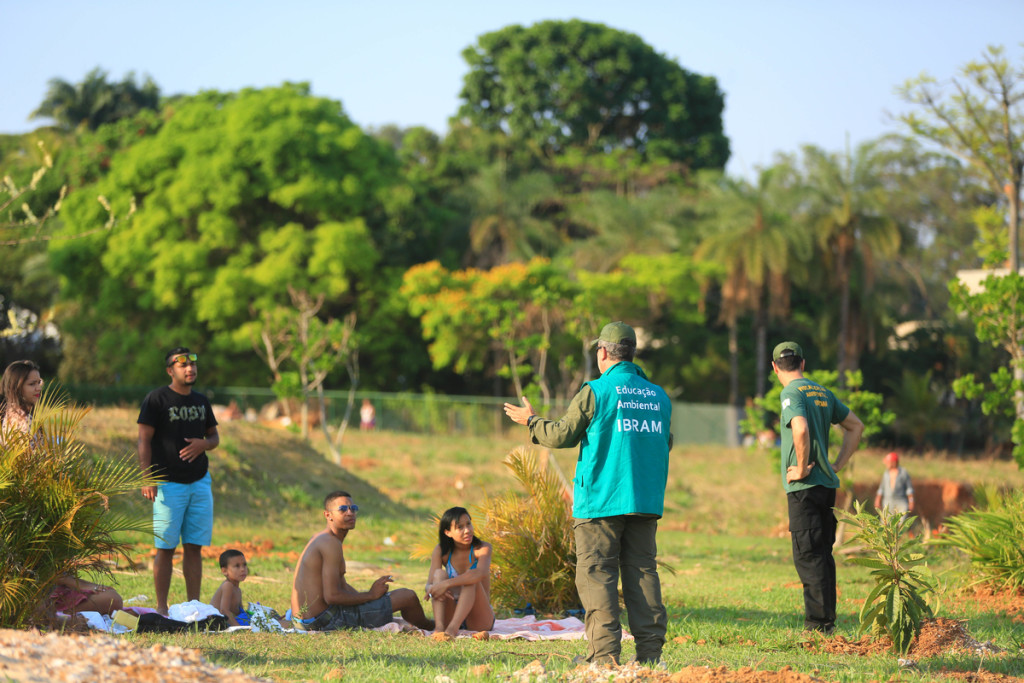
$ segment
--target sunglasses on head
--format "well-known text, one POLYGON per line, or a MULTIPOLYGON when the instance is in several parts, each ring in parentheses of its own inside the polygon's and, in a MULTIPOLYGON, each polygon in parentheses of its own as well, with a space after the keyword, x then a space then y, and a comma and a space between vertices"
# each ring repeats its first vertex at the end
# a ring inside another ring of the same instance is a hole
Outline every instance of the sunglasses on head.
POLYGON ((342 513, 346 512, 350 509, 353 513, 357 513, 359 509, 358 505, 352 504, 354 505, 341 505, 336 508, 337 511, 342 513))
POLYGON ((189 353, 187 354, 180 354, 170 358, 167 364, 168 367, 175 364, 184 365, 196 363, 198 359, 198 355, 194 353, 189 353))

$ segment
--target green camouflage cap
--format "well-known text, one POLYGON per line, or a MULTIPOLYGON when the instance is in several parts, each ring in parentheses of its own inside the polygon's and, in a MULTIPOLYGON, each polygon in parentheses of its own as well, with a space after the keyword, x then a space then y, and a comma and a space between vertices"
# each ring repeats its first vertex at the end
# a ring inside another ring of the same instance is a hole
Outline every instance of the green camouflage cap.
POLYGON ((612 322, 604 326, 598 338, 592 341, 591 346, 600 342, 631 345, 635 347, 637 342, 635 333, 632 327, 620 321, 616 322, 612 322))
POLYGON ((796 342, 788 341, 778 344, 774 349, 772 358, 773 362, 777 362, 781 358, 789 356, 795 356, 803 358, 802 348, 796 342))

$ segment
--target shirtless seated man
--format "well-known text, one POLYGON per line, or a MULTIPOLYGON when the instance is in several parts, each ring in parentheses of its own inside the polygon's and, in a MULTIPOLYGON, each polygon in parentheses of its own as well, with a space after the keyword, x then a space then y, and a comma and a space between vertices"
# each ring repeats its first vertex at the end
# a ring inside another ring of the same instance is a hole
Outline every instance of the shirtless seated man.
POLYGON ((382 576, 375 581, 367 592, 358 592, 345 579, 346 567, 343 551, 343 542, 349 531, 355 528, 358 507, 347 492, 336 491, 326 495, 324 515, 326 520, 326 529, 312 537, 302 552, 295 569, 291 602, 294 628, 305 631, 326 631, 349 628, 375 628, 393 621, 393 613, 398 611, 405 620, 419 628, 428 630, 433 628, 433 622, 426 618, 418 597, 413 590, 404 588, 390 591, 387 584, 394 580, 391 576, 382 576))

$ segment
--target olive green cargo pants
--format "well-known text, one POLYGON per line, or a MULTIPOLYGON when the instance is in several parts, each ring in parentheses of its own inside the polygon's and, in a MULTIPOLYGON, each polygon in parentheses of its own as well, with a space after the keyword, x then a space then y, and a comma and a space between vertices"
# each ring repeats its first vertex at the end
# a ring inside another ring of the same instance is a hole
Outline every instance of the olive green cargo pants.
POLYGON ((576 585, 585 613, 585 628, 588 641, 587 662, 619 662, 621 651, 621 632, 618 588, 620 569, 622 577, 622 589, 630 630, 635 638, 637 658, 641 663, 651 664, 659 662, 667 629, 667 613, 663 603, 656 559, 656 536, 658 517, 651 515, 622 515, 610 517, 573 520, 577 554, 576 585))

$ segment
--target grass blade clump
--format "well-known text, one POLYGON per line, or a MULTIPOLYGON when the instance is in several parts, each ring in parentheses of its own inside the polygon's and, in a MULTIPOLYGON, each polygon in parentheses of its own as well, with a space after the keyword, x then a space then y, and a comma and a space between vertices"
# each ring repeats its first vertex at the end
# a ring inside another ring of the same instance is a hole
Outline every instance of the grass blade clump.
POLYGON ((1018 491, 994 492, 986 496, 987 509, 967 511, 947 519, 945 523, 946 531, 935 544, 957 548, 967 554, 972 568, 979 578, 979 583, 985 583, 996 589, 1024 589, 1024 492, 1018 491))
POLYGON ((116 458, 90 455, 75 438, 76 430, 89 408, 71 404, 54 392, 47 392, 36 405, 29 434, 7 429, 0 436, 0 627, 19 627, 46 618, 41 608, 61 574, 79 575, 84 572, 110 574, 104 559, 116 554, 126 557, 131 546, 116 539, 123 532, 153 532, 150 516, 124 514, 110 510, 111 497, 135 491, 152 481, 143 476, 131 455, 116 458))
POLYGON ((884 509, 880 516, 865 511, 863 502, 857 502, 854 515, 840 513, 857 530, 847 545, 861 544, 867 556, 850 558, 850 562, 869 568, 874 583, 859 614, 859 635, 870 629, 873 636, 888 635, 899 652, 906 653, 920 630, 922 620, 934 615, 926 599, 936 591, 934 578, 926 566, 922 543, 918 538, 908 538, 908 532, 916 518, 884 509))

